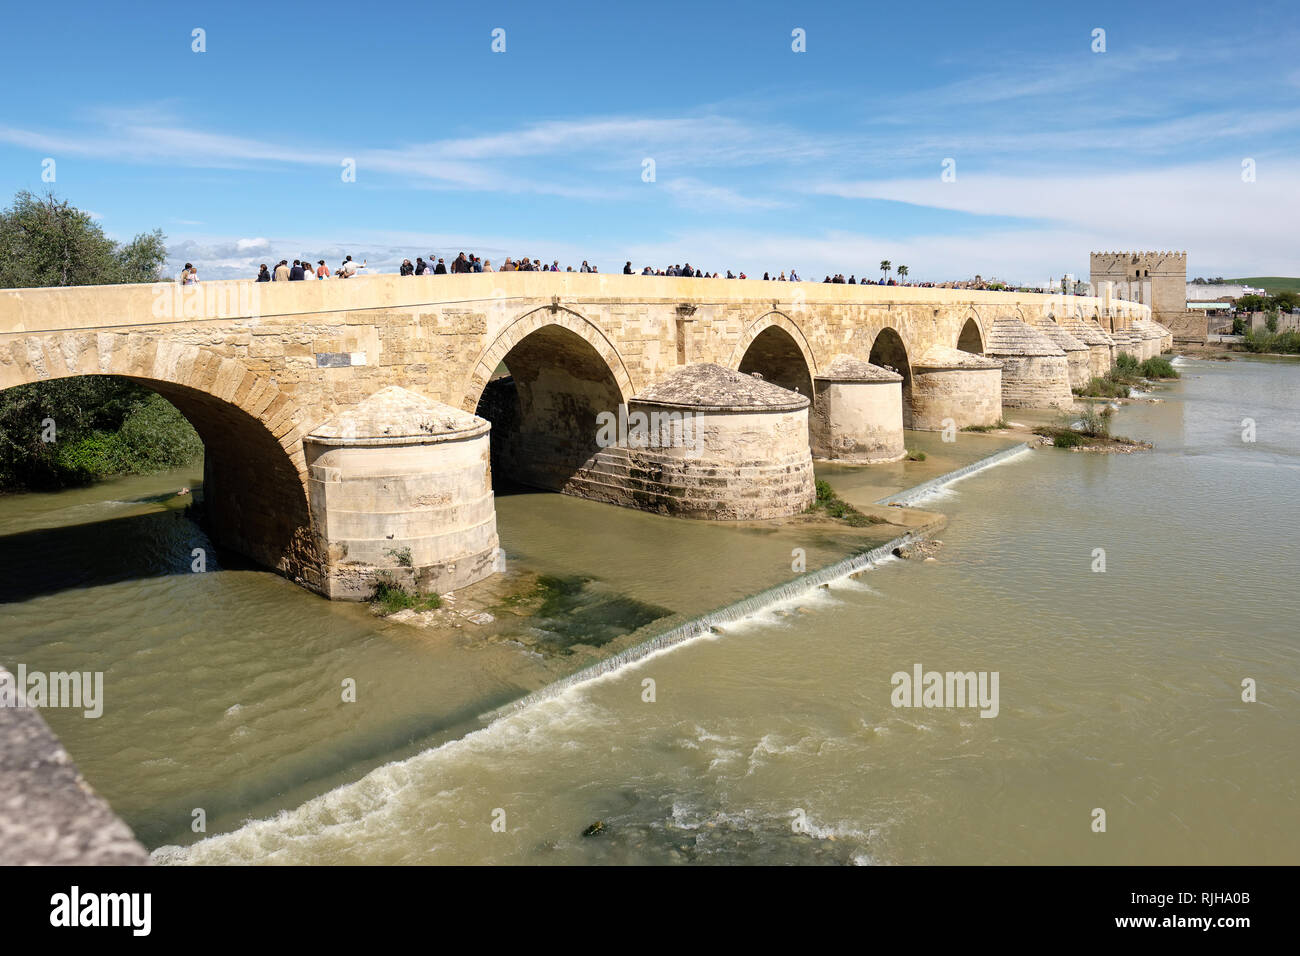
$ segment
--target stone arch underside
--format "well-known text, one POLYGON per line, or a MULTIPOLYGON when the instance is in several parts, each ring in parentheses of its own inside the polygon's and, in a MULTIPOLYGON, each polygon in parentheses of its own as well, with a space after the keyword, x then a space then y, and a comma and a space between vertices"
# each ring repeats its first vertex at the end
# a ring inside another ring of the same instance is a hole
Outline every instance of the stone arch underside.
POLYGON ((579 493, 580 477, 589 474, 599 453, 597 416, 604 412, 617 415, 628 394, 608 360, 587 336, 565 324, 542 323, 516 338, 497 361, 493 372, 475 398, 475 413, 491 422, 492 469, 498 485, 505 481, 552 491, 579 493))
POLYGON ((956 346, 959 350, 982 355, 984 351, 984 336, 977 317, 973 313, 964 321, 956 346))
POLYGON ((908 354, 902 338, 898 332, 891 327, 885 327, 875 337, 868 361, 872 364, 891 369, 903 376, 902 389, 902 400, 904 428, 912 428, 911 394, 912 386, 912 376, 908 354))
POLYGON ((306 493, 306 471, 296 406, 267 378, 249 370, 237 361, 200 346, 166 341, 161 335, 101 333, 49 333, 0 342, 0 389, 78 375, 116 375, 153 390, 168 400, 191 422, 204 444, 204 520, 209 537, 220 547, 227 548, 310 587, 318 588, 320 576, 306 493))
MULTIPOLYGON (((818 368, 813 352, 801 328, 788 314, 773 310, 761 315, 746 327, 733 350, 727 365, 740 371, 747 371, 740 367, 755 341, 763 336, 766 343, 782 343, 785 347, 792 343, 802 357, 802 366, 810 381, 816 375, 818 368), (786 336, 764 336, 772 328, 783 331, 786 336)), ((795 365, 791 356, 785 360, 787 365, 795 365)), ((802 393, 811 398, 811 394, 806 391, 802 393)))
POLYGON ((758 373, 764 380, 798 393, 812 400, 813 396, 812 377, 808 361, 794 336, 780 325, 772 324, 754 336, 743 353, 736 370, 748 374, 758 373))

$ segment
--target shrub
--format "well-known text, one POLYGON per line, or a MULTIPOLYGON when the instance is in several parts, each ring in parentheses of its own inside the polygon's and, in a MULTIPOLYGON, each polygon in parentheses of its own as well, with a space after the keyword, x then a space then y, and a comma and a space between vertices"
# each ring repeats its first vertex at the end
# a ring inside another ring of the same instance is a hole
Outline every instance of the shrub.
POLYGON ((909 451, 906 452, 906 460, 911 461, 921 462, 925 461, 927 457, 925 452, 921 451, 909 451))
POLYGON ((1138 359, 1130 353, 1124 352, 1120 352, 1117 356, 1115 362, 1115 368, 1124 372, 1136 372, 1140 364, 1138 359))
POLYGON ((964 426, 960 431, 982 433, 1009 427, 1005 418, 999 418, 996 422, 989 425, 972 425, 964 426))
POLYGON ((1238 316, 1234 316, 1232 323, 1232 334, 1237 335, 1243 334, 1246 330, 1244 317, 1238 316))
POLYGON ((1248 351, 1256 353, 1276 353, 1293 354, 1300 353, 1300 332, 1291 331, 1279 333, 1257 332, 1248 329, 1243 336, 1243 347, 1248 351))
POLYGON ((1154 379, 1178 379, 1180 375, 1169 360, 1162 357, 1152 357, 1143 362, 1140 368, 1141 374, 1147 378, 1154 379))
POLYGON ((1109 437, 1113 410, 1108 404, 1100 407, 1092 407, 1085 410, 1080 417, 1080 423, 1078 430, 1081 434, 1092 437, 1109 437))
POLYGON ((875 524, 885 523, 886 519, 876 515, 864 514, 836 494, 828 482, 819 479, 815 482, 816 499, 806 510, 811 513, 820 511, 831 518, 845 521, 850 527, 862 527, 875 524))
POLYGON ((372 606, 386 615, 392 614, 404 609, 431 610, 441 606, 441 598, 438 594, 424 595, 413 594, 400 585, 388 579, 380 579, 377 583, 371 599, 372 606))
POLYGON ((1076 394, 1082 397, 1103 398, 1126 398, 1130 396, 1130 387, 1128 383, 1119 381, 1111 374, 1104 377, 1093 377, 1085 386, 1074 390, 1076 394))
POLYGON ((1060 429, 1053 432, 1053 446, 1060 448, 1070 448, 1079 446, 1083 444, 1083 438, 1079 433, 1066 429, 1060 429))

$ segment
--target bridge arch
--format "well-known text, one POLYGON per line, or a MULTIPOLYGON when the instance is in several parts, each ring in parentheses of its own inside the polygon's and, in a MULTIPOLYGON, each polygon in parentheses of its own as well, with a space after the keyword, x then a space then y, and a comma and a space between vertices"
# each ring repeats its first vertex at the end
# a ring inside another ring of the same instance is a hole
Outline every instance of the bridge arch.
POLYGON ((959 350, 982 355, 984 351, 985 336, 983 327, 977 312, 972 307, 968 312, 961 328, 956 345, 959 350))
POLYGON ((597 325, 576 311, 559 303, 537 307, 518 316, 503 329, 482 352, 476 361, 464 394, 461 408, 473 412, 485 387, 507 355, 527 336, 547 326, 565 329, 585 341, 604 360, 618 387, 623 401, 632 396, 635 390, 626 366, 613 343, 597 325))
POLYGON ((600 450, 598 416, 604 412, 616 413, 633 393, 630 375, 613 345, 593 323, 565 307, 547 306, 523 314, 498 335, 477 362, 463 406, 491 422, 492 473, 517 484, 554 491, 572 490, 589 472, 600 450))
POLYGON ((818 369, 811 347, 799 326, 792 317, 778 310, 771 310, 750 323, 740 337, 727 363, 728 366, 744 373, 757 372, 767 380, 791 390, 795 390, 812 399, 812 380, 818 369))
POLYGON ((211 540, 311 587, 318 576, 306 488, 306 465, 301 439, 301 410, 270 378, 257 374, 238 361, 199 345, 166 341, 146 333, 50 332, 0 342, 0 390, 39 382, 88 375, 115 375, 160 393, 188 419, 204 442, 204 510, 211 540))
POLYGON ((872 364, 892 369, 903 376, 902 389, 902 400, 904 428, 912 428, 912 375, 909 357, 903 338, 895 328, 887 326, 879 331, 874 339, 868 361, 872 364))

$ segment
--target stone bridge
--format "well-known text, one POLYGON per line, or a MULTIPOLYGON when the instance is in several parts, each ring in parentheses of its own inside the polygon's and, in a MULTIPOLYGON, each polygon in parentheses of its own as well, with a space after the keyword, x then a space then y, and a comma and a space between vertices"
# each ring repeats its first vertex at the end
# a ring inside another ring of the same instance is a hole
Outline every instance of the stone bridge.
POLYGON ((205 443, 205 509, 213 540, 330 597, 363 597, 380 569, 409 576, 417 587, 447 589, 490 573, 497 556, 489 461, 500 478, 651 510, 705 517, 766 517, 764 501, 798 511, 811 484, 811 456, 867 462, 899 457, 902 426, 934 429, 950 418, 959 426, 998 419, 1003 404, 1067 405, 1071 383, 1106 370, 1118 350, 1150 355, 1166 341, 1141 304, 1090 298, 908 287, 545 273, 494 273, 457 276, 380 276, 288 283, 224 282, 0 290, 0 389, 69 375, 123 375, 162 394, 192 422, 205 443), (668 449, 655 457, 597 442, 599 415, 620 408, 697 413, 705 423, 703 460, 668 449))

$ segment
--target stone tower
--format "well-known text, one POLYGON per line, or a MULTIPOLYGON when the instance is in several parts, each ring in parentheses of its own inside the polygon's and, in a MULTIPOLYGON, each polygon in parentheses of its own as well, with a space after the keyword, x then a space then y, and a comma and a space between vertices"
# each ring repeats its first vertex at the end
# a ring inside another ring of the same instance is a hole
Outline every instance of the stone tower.
POLYGON ((1148 305, 1152 310, 1152 318, 1172 330, 1177 338, 1205 341, 1204 316, 1188 312, 1186 304, 1187 251, 1095 252, 1090 254, 1090 276, 1094 295, 1104 296, 1104 283, 1110 283, 1112 297, 1148 305))

